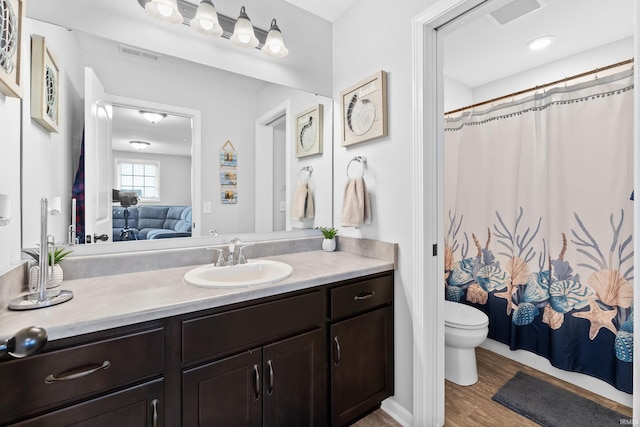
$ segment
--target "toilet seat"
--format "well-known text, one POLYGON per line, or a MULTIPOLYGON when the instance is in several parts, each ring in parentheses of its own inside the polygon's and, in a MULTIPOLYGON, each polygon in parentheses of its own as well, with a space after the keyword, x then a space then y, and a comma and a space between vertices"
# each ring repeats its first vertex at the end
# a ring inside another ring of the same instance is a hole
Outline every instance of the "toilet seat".
POLYGON ((480 329, 485 327, 489 324, 489 319, 487 315, 478 309, 461 303, 457 303, 445 300, 445 325, 453 328, 470 330, 475 329, 480 329))

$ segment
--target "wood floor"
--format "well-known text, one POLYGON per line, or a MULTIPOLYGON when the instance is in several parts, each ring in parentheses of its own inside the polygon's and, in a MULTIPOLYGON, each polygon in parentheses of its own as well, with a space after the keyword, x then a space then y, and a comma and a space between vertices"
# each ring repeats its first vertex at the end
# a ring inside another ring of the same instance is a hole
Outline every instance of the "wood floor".
POLYGON ((482 348, 476 348, 479 382, 471 386, 463 387, 445 380, 445 423, 447 427, 489 426, 493 427, 502 426, 534 427, 539 425, 499 404, 490 399, 519 369, 531 375, 545 380, 555 385, 566 389, 630 417, 632 416, 632 409, 566 382, 482 348))
MULTIPOLYGON (((531 375, 545 380, 621 413, 632 418, 632 409, 566 382, 482 348, 476 348, 479 382, 471 386, 463 387, 445 380, 445 427, 509 427, 513 426, 524 427, 539 427, 538 424, 512 411, 491 399, 494 394, 517 372, 521 370, 531 375)), ((401 425, 379 408, 353 425, 353 427, 400 427, 401 425)))

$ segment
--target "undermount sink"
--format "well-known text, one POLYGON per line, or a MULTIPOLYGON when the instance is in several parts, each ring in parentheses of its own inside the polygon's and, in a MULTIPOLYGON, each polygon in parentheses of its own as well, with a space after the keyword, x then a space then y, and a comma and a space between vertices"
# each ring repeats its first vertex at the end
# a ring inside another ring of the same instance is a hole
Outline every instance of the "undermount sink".
POLYGON ((184 283, 199 287, 218 288, 247 287, 272 283, 285 279, 291 275, 293 268, 288 264, 282 262, 269 260, 249 260, 248 263, 233 266, 221 267, 217 267, 212 264, 201 266, 187 272, 184 276, 184 283))

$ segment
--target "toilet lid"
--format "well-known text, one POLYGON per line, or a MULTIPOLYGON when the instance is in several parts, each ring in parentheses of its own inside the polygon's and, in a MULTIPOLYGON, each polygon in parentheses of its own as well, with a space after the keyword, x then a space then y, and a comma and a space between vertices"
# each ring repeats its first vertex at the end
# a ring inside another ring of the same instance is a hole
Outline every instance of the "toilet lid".
POLYGON ((448 301, 445 301, 445 324, 462 329, 472 329, 481 328, 488 325, 489 320, 486 314, 479 310, 471 306, 465 304, 448 301))

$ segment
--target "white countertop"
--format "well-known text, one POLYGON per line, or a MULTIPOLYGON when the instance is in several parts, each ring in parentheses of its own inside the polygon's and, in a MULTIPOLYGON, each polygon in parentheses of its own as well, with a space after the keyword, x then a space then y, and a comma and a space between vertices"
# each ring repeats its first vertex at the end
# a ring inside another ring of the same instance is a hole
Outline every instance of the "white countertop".
POLYGON ((393 263, 343 252, 310 251, 292 254, 273 256, 264 258, 285 262, 293 267, 292 275, 286 279, 275 283, 244 288, 228 289, 214 289, 194 287, 183 282, 184 273, 198 266, 192 266, 64 281, 58 289, 71 290, 74 295, 73 300, 54 306, 35 310, 13 311, 5 308, 0 311, 0 338, 12 337, 18 330, 28 326, 40 326, 46 328, 49 341, 157 319, 285 293, 376 273, 393 270, 393 263))

